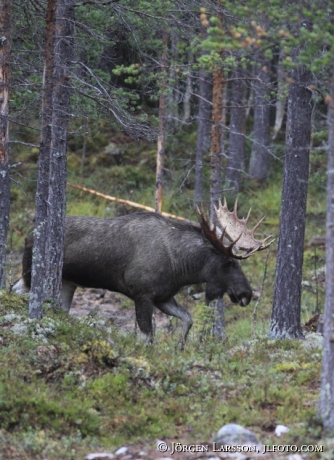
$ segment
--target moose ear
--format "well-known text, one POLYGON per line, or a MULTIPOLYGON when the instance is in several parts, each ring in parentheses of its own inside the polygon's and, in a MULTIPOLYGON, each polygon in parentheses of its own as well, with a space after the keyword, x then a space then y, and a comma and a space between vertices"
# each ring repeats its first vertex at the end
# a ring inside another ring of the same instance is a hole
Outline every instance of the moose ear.
POLYGON ((213 242, 214 238, 218 236, 218 234, 219 230, 218 230, 216 225, 216 221, 214 222, 213 227, 213 229, 209 222, 209 218, 205 217, 205 214, 203 208, 199 209, 197 206, 196 210, 197 216, 202 232, 203 237, 209 241, 210 243, 214 245, 213 242))

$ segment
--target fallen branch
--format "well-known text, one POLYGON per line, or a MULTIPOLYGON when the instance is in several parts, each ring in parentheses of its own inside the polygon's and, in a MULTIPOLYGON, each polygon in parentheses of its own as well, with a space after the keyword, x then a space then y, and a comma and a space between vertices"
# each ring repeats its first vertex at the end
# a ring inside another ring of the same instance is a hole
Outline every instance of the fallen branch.
POLYGON ((23 235, 23 234, 17 227, 13 226, 12 229, 13 227, 13 231, 15 231, 21 238, 23 235))
MULTIPOLYGON (((155 212, 154 208, 153 208, 134 202, 115 197, 109 196, 88 188, 73 184, 67 182, 67 186, 93 194, 101 197, 105 199, 137 208, 147 211, 151 212, 155 212)), ((166 217, 181 221, 183 222, 190 223, 197 226, 199 223, 184 218, 182 217, 171 214, 164 212, 160 213, 166 217)))

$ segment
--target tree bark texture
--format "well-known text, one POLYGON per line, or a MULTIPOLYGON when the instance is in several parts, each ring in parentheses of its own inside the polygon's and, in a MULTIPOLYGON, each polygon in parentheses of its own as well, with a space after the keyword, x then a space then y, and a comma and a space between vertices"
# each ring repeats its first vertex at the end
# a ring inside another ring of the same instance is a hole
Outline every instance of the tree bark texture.
POLYGON ((214 310, 213 329, 213 333, 214 337, 218 338, 222 338, 225 337, 225 324, 224 309, 223 298, 218 298, 218 299, 212 302, 214 310))
POLYGON ((180 78, 176 68, 179 57, 179 51, 177 46, 178 38, 174 30, 172 30, 170 34, 166 31, 163 32, 163 42, 164 48, 162 56, 162 63, 161 68, 162 72, 168 73, 166 80, 163 84, 167 90, 168 85, 168 93, 165 97, 166 101, 166 106, 165 123, 171 131, 175 131, 180 123, 179 108, 179 104, 182 99, 180 92, 180 78), (170 46, 168 51, 168 41, 170 38, 170 46), (168 66, 168 59, 172 64, 168 66))
POLYGON ((328 143, 329 147, 328 156, 327 179, 327 205, 326 228, 326 269, 325 292, 324 329, 323 354, 322 363, 321 384, 319 401, 318 406, 318 416, 322 419, 323 425, 326 430, 334 430, 334 63, 332 66, 332 80, 330 86, 330 100, 328 108, 328 122, 329 138, 328 143))
POLYGON ((279 60, 277 66, 277 89, 276 102, 275 123, 273 131, 272 138, 274 140, 281 129, 285 113, 286 102, 287 98, 285 93, 286 91, 285 70, 283 65, 284 55, 284 51, 282 46, 279 55, 279 60))
POLYGON ((270 103, 269 99, 270 93, 269 89, 270 77, 270 62, 260 59, 257 71, 257 76, 258 80, 254 85, 254 127, 253 142, 249 168, 249 175, 254 179, 261 181, 265 180, 267 178, 268 166, 268 151, 269 143, 270 121, 270 103))
POLYGON ((62 270, 65 206, 66 172, 67 128, 68 123, 69 101, 68 67, 72 46, 72 22, 68 20, 73 14, 73 0, 49 0, 47 6, 46 23, 45 63, 42 108, 41 135, 38 178, 36 200, 36 220, 35 225, 32 270, 32 278, 29 307, 29 317, 34 318, 42 318, 42 304, 45 299, 51 297, 59 306, 60 302, 61 274, 62 270))
MULTIPOLYGON (((222 168, 222 148, 223 126, 223 102, 224 98, 223 71, 219 70, 214 73, 213 78, 212 103, 212 116, 211 139, 211 147, 210 151, 211 169, 210 192, 210 218, 211 224, 215 219, 215 214, 214 207, 218 206, 218 202, 221 196, 222 168)), ((224 318, 223 299, 220 298, 210 304, 214 309, 214 317, 213 332, 216 337, 224 337, 224 318)))
POLYGON ((54 61, 55 41, 56 10, 57 0, 48 0, 46 16, 45 60, 44 67, 44 76, 42 100, 42 109, 41 132, 40 148, 38 168, 38 177, 36 197, 36 207, 33 251, 30 298, 29 303, 29 316, 32 318, 42 318, 42 304, 46 297, 46 293, 47 257, 46 253, 48 232, 48 198, 49 182, 50 160, 50 150, 52 119, 52 102, 54 61))
POLYGON ((203 158, 205 153, 209 150, 210 146, 211 123, 212 103, 212 76, 201 69, 199 73, 199 92, 198 115, 197 140, 196 147, 195 174, 194 201, 195 205, 201 202, 202 198, 202 180, 203 158))
POLYGON ((300 322, 301 290, 306 207, 309 166, 309 153, 311 129, 311 117, 312 113, 311 92, 307 87, 311 80, 311 73, 300 66, 291 72, 292 83, 289 88, 285 152, 284 173, 280 217, 280 224, 273 307, 269 334, 270 338, 303 338, 300 322))
POLYGON ((162 39, 163 43, 163 49, 161 65, 162 78, 162 82, 160 90, 159 105, 159 123, 158 130, 157 153, 156 181, 155 202, 155 211, 161 214, 162 210, 163 188, 163 176, 164 154, 165 145, 166 127, 166 112, 167 98, 166 93, 168 73, 168 34, 167 30, 164 30, 162 39))
POLYGON ((48 245, 46 251, 48 262, 49 284, 46 288, 48 294, 59 306, 62 301, 60 297, 62 278, 64 235, 66 208, 66 184, 67 150, 68 127, 70 103, 70 85, 69 76, 70 61, 72 57, 73 41, 73 0, 57 0, 57 17, 56 28, 54 82, 52 101, 53 110, 52 119, 52 132, 50 156, 49 211, 48 245))
POLYGON ((213 76, 212 107, 212 117, 211 140, 211 149, 210 153, 211 163, 210 212, 210 220, 213 221, 215 213, 214 212, 214 206, 217 206, 220 197, 221 191, 222 162, 221 153, 222 126, 223 106, 223 70, 217 70, 213 76))
POLYGON ((12 14, 12 0, 2 0, 0 3, 0 93, 0 289, 5 289, 6 285, 6 244, 9 225, 10 195, 9 155, 9 134, 8 123, 9 101, 9 80, 10 76, 9 65, 9 58, 11 50, 11 36, 12 14))
POLYGON ((191 70, 192 55, 189 55, 189 63, 187 69, 186 84, 185 91, 183 97, 183 123, 185 123, 189 121, 191 117, 191 107, 192 85, 192 68, 191 70))
POLYGON ((245 85, 242 79, 242 71, 240 67, 232 72, 232 78, 230 103, 231 107, 230 112, 229 139, 229 150, 226 174, 226 180, 228 184, 228 188, 231 189, 229 193, 236 194, 239 192, 240 186, 240 179, 241 173, 244 169, 245 141, 245 85))

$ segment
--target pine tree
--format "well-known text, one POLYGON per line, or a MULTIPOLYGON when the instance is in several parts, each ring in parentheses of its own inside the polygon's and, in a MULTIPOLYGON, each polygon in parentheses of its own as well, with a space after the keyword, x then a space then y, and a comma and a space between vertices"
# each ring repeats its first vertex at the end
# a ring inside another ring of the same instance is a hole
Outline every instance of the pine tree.
MULTIPOLYGON (((302 65, 298 65, 291 71, 291 83, 289 88, 285 152, 284 173, 281 205, 279 237, 273 306, 269 334, 270 338, 303 338, 300 321, 302 270, 305 226, 306 218, 306 204, 309 168, 309 158, 311 127, 312 104, 311 102, 312 94, 308 87, 312 80, 311 72, 302 65)), ((294 56, 296 64, 299 50, 295 47, 294 56)))
POLYGON ((68 63, 71 55, 73 23, 72 19, 73 9, 73 0, 48 0, 46 20, 45 73, 43 92, 41 139, 39 162, 39 169, 36 198, 36 219, 34 233, 33 257, 29 309, 29 316, 33 318, 42 318, 42 304, 45 299, 51 298, 59 307, 61 303, 61 279, 62 271, 65 209, 66 166, 67 136, 69 105, 68 63))
POLYGON ((11 50, 11 42, 12 38, 11 34, 12 18, 12 0, 4 0, 0 2, 0 290, 6 287, 6 246, 9 223, 10 195, 9 155, 9 136, 8 123, 9 101, 9 58, 11 50))

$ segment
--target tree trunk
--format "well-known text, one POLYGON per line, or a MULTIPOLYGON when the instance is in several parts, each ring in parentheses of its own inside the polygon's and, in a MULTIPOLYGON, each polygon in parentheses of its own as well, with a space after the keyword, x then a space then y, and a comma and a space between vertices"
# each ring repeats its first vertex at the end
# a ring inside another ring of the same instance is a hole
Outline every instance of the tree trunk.
POLYGON ((277 86, 276 104, 275 123, 272 138, 274 140, 281 128, 283 121, 285 112, 286 100, 286 87, 285 74, 285 70, 283 65, 284 53, 283 47, 281 47, 279 55, 279 61, 277 65, 277 82, 278 88, 277 86))
POLYGON ((325 296, 324 325, 324 335, 320 394, 318 408, 318 415, 322 419, 323 425, 326 430, 334 430, 334 64, 332 64, 332 78, 330 86, 330 99, 328 107, 328 122, 329 138, 328 142, 329 148, 328 155, 327 178, 327 206, 326 229, 326 273, 325 288, 326 292, 325 296))
MULTIPOLYGON (((221 159, 221 167, 223 171, 224 165, 224 160, 227 156, 227 102, 228 86, 227 84, 223 84, 222 105, 221 128, 222 126, 221 141, 221 155, 220 153, 221 159)), ((225 185, 222 185, 222 188, 225 188, 225 185)), ((223 193, 223 190, 220 191, 223 193)))
POLYGON ((56 13, 57 0, 48 0, 46 16, 46 32, 45 51, 44 78, 42 104, 41 136, 38 169, 38 177, 36 197, 36 207, 34 237, 33 253, 31 275, 31 285, 29 307, 29 316, 32 318, 42 318, 42 304, 46 297, 46 285, 45 280, 47 276, 46 254, 48 231, 48 201, 49 181, 50 159, 50 151, 52 120, 52 102, 54 61, 56 13))
POLYGON ((225 324, 224 309, 223 298, 218 298, 217 300, 212 302, 214 310, 213 335, 217 338, 221 338, 225 337, 225 324))
POLYGON ((185 123, 189 121, 191 117, 191 107, 190 102, 191 104, 192 88, 192 75, 191 64, 192 58, 191 60, 191 55, 189 55, 189 63, 187 67, 186 86, 183 98, 183 123, 185 123))
POLYGON ((53 299, 58 306, 62 303, 60 297, 62 281, 63 254, 66 205, 66 179, 68 122, 70 103, 69 65, 72 57, 73 42, 73 0, 57 0, 57 9, 56 38, 54 81, 53 96, 52 135, 50 153, 50 168, 49 201, 48 244, 46 251, 48 258, 49 285, 46 289, 49 297, 53 299))
POLYGON ((197 141, 196 148, 195 173, 194 201, 195 205, 201 202, 202 198, 202 179, 203 157, 205 153, 209 150, 210 146, 211 119, 212 107, 212 76, 201 69, 199 73, 199 93, 198 116, 197 141))
MULTIPOLYGON (((223 108, 224 91, 223 84, 223 70, 218 70, 213 74, 212 109, 211 147, 210 153, 211 160, 210 215, 210 221, 213 222, 215 218, 214 206, 218 206, 218 203, 221 196, 222 157, 221 154, 222 143, 223 117, 224 113, 223 108)), ((213 332, 216 337, 224 337, 224 318, 223 299, 220 298, 210 304, 214 309, 214 319, 213 332)))
POLYGON ((254 104, 254 90, 253 85, 251 85, 249 91, 247 99, 246 111, 245 116, 246 118, 245 123, 246 123, 250 115, 251 110, 254 104))
POLYGON ((244 80, 241 80, 242 74, 241 67, 233 71, 232 76, 233 80, 231 86, 231 92, 230 103, 231 107, 230 112, 229 141, 229 153, 226 174, 226 178, 230 192, 230 193, 235 194, 239 193, 240 185, 240 175, 244 168, 244 161, 245 139, 244 131, 245 123, 245 102, 244 98, 245 94, 244 80))
POLYGON ((179 113, 180 91, 179 72, 177 72, 177 64, 179 57, 179 53, 177 45, 178 37, 173 29, 169 35, 165 30, 166 37, 163 36, 163 43, 165 47, 162 57, 162 64, 161 69, 163 73, 165 70, 169 77, 166 76, 166 82, 162 82, 166 89, 168 88, 168 93, 165 97, 166 101, 166 106, 165 123, 172 132, 176 130, 180 121, 179 113), (167 52, 168 47, 168 38, 170 38, 170 42, 169 57, 167 52), (172 64, 169 67, 167 60, 172 64))
POLYGON ((168 58, 168 34, 167 30, 164 30, 162 39, 164 48, 163 50, 161 66, 162 76, 162 82, 160 90, 159 105, 159 125, 158 130, 157 153, 156 181, 155 204, 155 211, 161 214, 162 210, 163 184, 163 176, 164 154, 166 130, 166 109, 167 99, 166 92, 168 73, 167 74, 168 58))
POLYGON ((269 338, 303 338, 300 322, 300 308, 304 237, 306 213, 306 204, 309 168, 309 148, 310 144, 312 108, 311 101, 311 93, 308 87, 311 80, 311 73, 300 66, 291 72, 292 83, 289 88, 284 170, 280 220, 279 238, 276 271, 273 307, 269 334, 269 338))
POLYGON ((257 76, 258 80, 254 85, 255 96, 254 101, 254 130, 252 150, 249 168, 249 175, 254 179, 261 181, 265 180, 267 178, 268 166, 267 167, 268 159, 269 133, 270 127, 270 104, 269 100, 270 92, 269 88, 270 78, 270 63, 260 58, 257 76))
POLYGON ((221 192, 221 174, 222 170, 221 151, 222 127, 223 103, 223 70, 218 70, 213 74, 212 110, 211 146, 210 153, 211 160, 210 203, 210 220, 213 221, 214 215, 214 205, 217 207, 221 192))
POLYGON ((67 133, 69 102, 69 88, 67 67, 71 52, 72 42, 72 22, 66 20, 73 15, 73 0, 48 0, 46 20, 46 40, 41 132, 38 180, 36 198, 36 219, 35 223, 31 286, 29 308, 29 317, 34 318, 42 318, 42 302, 50 296, 59 306, 60 298, 65 207, 66 165, 67 133))
POLYGON ((12 14, 12 0, 2 0, 0 3, 0 93, 0 289, 6 289, 6 245, 9 223, 10 195, 9 154, 8 156, 9 134, 8 126, 9 80, 10 76, 9 69, 9 58, 11 50, 11 36, 12 14))

